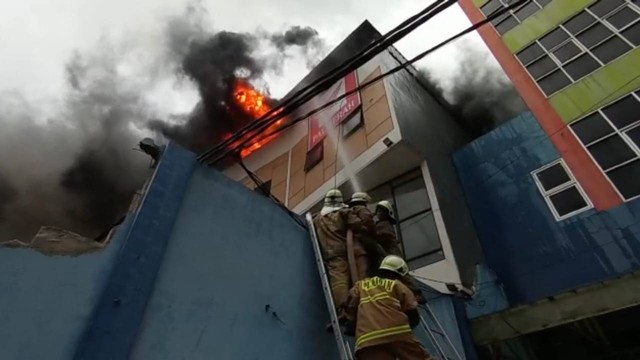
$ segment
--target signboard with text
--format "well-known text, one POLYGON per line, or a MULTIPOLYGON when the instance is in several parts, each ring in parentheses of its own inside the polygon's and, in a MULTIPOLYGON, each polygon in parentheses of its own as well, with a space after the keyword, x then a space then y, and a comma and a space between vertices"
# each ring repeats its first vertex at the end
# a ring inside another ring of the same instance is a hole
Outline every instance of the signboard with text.
MULTIPOLYGON (((349 118, 354 111, 358 109, 361 104, 359 92, 355 92, 320 112, 310 116, 308 120, 309 124, 309 137, 308 150, 312 149, 324 139, 327 135, 326 125, 336 127, 349 118)), ((358 84, 356 71, 353 71, 337 82, 327 90, 311 100, 312 106, 316 107, 321 106, 357 88, 358 84)))

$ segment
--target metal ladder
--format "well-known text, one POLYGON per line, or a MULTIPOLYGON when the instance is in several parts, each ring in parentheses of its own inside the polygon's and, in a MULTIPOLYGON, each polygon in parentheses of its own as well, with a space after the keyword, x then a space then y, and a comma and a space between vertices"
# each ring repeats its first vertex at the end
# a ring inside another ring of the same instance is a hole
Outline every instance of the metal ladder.
POLYGON ((435 328, 430 327, 428 322, 423 317, 420 313, 420 321, 422 326, 430 340, 436 349, 438 353, 439 358, 443 360, 465 360, 465 358, 461 356, 458 350, 453 343, 440 323, 428 304, 420 305, 425 311, 430 320, 435 326, 435 328), (450 357, 442 346, 442 342, 445 342, 454 353, 455 357, 450 357), (436 337, 436 336, 441 337, 441 342, 436 337))
POLYGON ((327 306, 331 320, 331 324, 341 360, 353 360, 353 354, 348 343, 344 338, 338 320, 337 312, 334 305, 330 286, 318 240, 316 231, 311 213, 307 213, 306 218, 313 246, 316 262, 321 279, 322 286, 327 306))

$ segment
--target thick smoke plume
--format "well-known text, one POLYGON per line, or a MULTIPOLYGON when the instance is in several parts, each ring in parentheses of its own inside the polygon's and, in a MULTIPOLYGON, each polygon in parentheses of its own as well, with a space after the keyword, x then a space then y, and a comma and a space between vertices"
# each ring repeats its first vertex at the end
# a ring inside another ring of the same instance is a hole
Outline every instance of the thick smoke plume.
POLYGON ((0 88, 0 241, 15 238, 28 241, 42 225, 58 226, 89 236, 96 236, 125 213, 135 191, 140 189, 149 172, 149 157, 132 149, 142 137, 155 135, 160 142, 162 135, 196 151, 212 146, 222 137, 250 120, 230 102, 232 86, 238 78, 260 85, 266 71, 277 71, 287 50, 297 51, 308 60, 323 51, 323 44, 314 29, 295 27, 286 32, 266 35, 262 30, 249 34, 209 30, 204 9, 193 5, 182 15, 160 21, 167 24, 164 32, 156 38, 127 39, 115 42, 105 38, 93 50, 78 52, 71 56, 65 67, 67 83, 60 100, 46 110, 25 94, 0 88), (167 94, 176 94, 176 89, 196 90, 200 98, 192 111, 178 114, 163 107, 167 94))
POLYGON ((463 41, 458 47, 458 69, 445 81, 440 82, 427 70, 421 68, 420 73, 422 80, 442 95, 450 103, 458 121, 474 138, 489 131, 503 123, 526 111, 526 106, 511 82, 488 52, 467 41, 463 41))

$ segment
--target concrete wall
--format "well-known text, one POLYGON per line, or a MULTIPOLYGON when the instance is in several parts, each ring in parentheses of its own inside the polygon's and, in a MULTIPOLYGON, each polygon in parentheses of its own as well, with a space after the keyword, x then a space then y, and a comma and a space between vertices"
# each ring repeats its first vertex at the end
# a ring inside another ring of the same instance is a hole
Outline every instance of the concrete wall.
POLYGON ((256 194, 212 169, 198 167, 191 178, 169 239, 168 247, 140 330, 132 359, 325 359, 336 358, 335 344, 332 336, 323 331, 328 317, 308 233, 267 198, 256 194))
POLYGON ((74 257, 68 256, 47 256, 29 248, 0 248, 0 319, 0 359, 37 359, 66 360, 72 358, 79 339, 91 317, 93 309, 99 300, 103 288, 132 219, 131 215, 105 249, 99 252, 74 257))
MULTIPOLYGON (((467 135, 455 121, 443 103, 438 101, 434 93, 430 93, 418 83, 414 69, 400 71, 388 80, 390 95, 398 121, 402 138, 410 144, 426 161, 427 171, 434 188, 437 202, 451 246, 462 282, 469 285, 473 280, 475 266, 483 258, 471 218, 451 155, 468 141, 467 135)), ((390 66, 395 66, 400 61, 404 61, 397 51, 391 48, 391 53, 394 57, 389 56, 390 66)))
POLYGON ((559 154, 534 117, 529 113, 525 113, 473 142, 455 154, 456 163, 484 252, 487 264, 495 273, 504 286, 504 290, 511 305, 530 302, 565 291, 640 269, 640 201, 633 201, 606 211, 589 210, 562 221, 556 221, 536 186, 530 172, 559 158, 559 154))

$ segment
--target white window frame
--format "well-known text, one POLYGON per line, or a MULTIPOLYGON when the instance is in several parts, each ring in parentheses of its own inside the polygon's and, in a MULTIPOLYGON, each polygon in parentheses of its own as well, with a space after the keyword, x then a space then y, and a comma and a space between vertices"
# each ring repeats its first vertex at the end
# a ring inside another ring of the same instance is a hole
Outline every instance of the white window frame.
MULTIPOLYGON (((503 34, 502 34, 497 30, 497 26, 505 21, 510 17, 514 18, 518 24, 517 26, 530 17, 534 15, 541 10, 546 6, 541 4, 536 0, 532 0, 530 1, 538 6, 538 10, 528 17, 521 21, 514 13, 519 10, 523 7, 530 4, 526 3, 519 7, 508 12, 509 16, 504 17, 502 20, 492 25, 501 38, 503 34)), ((496 0, 504 7, 508 6, 515 0, 496 0)), ((488 4, 491 0, 480 7, 481 12, 483 7, 488 4)), ((487 18, 489 15, 485 14, 482 12, 487 18)))
POLYGON ((627 134, 627 132, 640 126, 640 120, 626 126, 619 130, 602 110, 612 104, 630 95, 636 98, 636 100, 640 102, 640 89, 636 89, 628 94, 623 95, 615 100, 608 103, 597 110, 589 113, 578 120, 574 121, 568 126, 570 130, 582 147, 599 170, 603 173, 605 178, 609 182, 616 192, 624 202, 629 202, 640 198, 640 194, 626 199, 607 174, 607 173, 636 161, 640 161, 640 146, 636 145, 627 134), (635 152, 636 157, 611 167, 605 171, 593 156, 589 150, 589 147, 609 138, 616 135, 617 135, 635 152), (594 114, 595 113, 599 113, 612 128, 613 132, 602 137, 585 144, 582 141, 577 135, 573 128, 574 125, 594 114))
POLYGON ((533 42, 529 44, 514 55, 537 85, 540 91, 548 98, 576 83, 601 68, 607 65, 600 60, 591 50, 595 48, 616 36, 621 39, 632 48, 625 53, 621 54, 618 58, 623 56, 637 48, 636 46, 622 35, 622 32, 640 22, 640 8, 630 0, 625 0, 624 4, 609 12, 605 17, 601 18, 586 7, 582 10, 541 36, 533 42), (600 65, 596 70, 581 77, 574 79, 563 67, 567 65, 587 52, 600 65), (613 33, 599 42, 588 48, 579 41, 576 36, 601 23, 613 33), (570 83, 564 87, 559 89, 552 93, 548 94, 542 89, 538 82, 557 70, 560 69, 569 79, 570 83), (585 11, 595 18, 595 22, 574 35, 565 28, 564 24, 583 11, 585 11), (619 30, 606 20, 626 7, 638 13, 638 18, 623 28, 619 30), (545 56, 549 56, 554 63, 556 64, 557 68, 535 79, 528 71, 527 66, 539 60, 545 56), (539 40, 554 31, 560 27, 570 37, 549 50, 539 40), (571 41, 582 51, 571 59, 564 62, 560 61, 553 53, 556 50, 563 46, 571 41), (540 56, 526 63, 522 62, 517 55, 522 51, 535 43, 541 47, 544 52, 540 56))
POLYGON ((561 221, 585 211, 592 209, 593 205, 591 201, 562 158, 561 158, 535 170, 530 173, 536 184, 540 193, 547 204, 556 221, 561 221), (567 214, 560 216, 550 199, 550 197, 572 187, 575 187, 578 191, 586 203, 585 207, 573 211, 567 214), (568 176, 570 180, 550 190, 545 190, 537 175, 547 169, 558 164, 560 164, 568 176))

